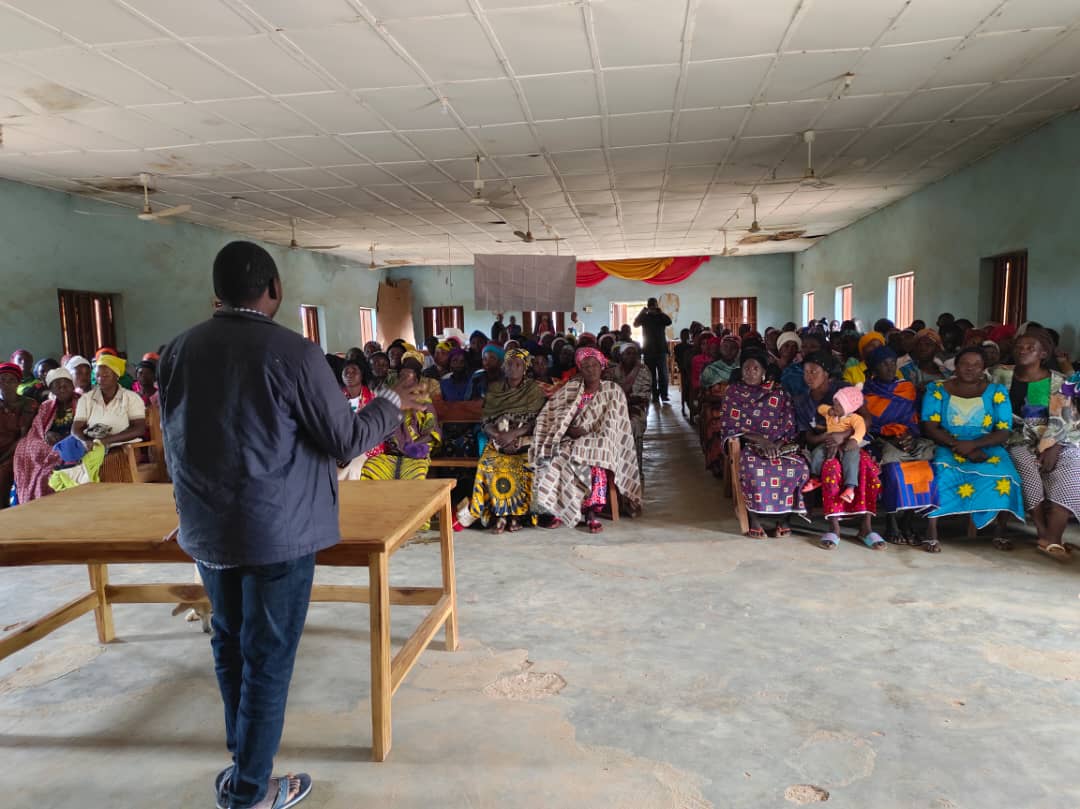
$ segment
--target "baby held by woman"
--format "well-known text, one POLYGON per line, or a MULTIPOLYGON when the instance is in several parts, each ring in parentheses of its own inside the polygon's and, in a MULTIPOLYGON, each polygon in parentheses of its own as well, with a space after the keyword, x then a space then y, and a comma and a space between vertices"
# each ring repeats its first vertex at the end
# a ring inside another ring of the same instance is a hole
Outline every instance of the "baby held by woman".
MULTIPOLYGON (((861 391, 855 387, 846 387, 836 391, 831 405, 821 404, 817 410, 825 419, 825 430, 829 433, 840 433, 851 431, 852 435, 841 447, 839 451, 843 473, 843 489, 839 499, 849 504, 855 499, 859 476, 860 458, 860 449, 866 442, 866 422, 857 412, 863 405, 864 400, 861 391)), ((833 451, 830 443, 821 443, 813 449, 810 462, 811 478, 801 491, 808 493, 821 487, 820 475, 823 465, 833 451)))

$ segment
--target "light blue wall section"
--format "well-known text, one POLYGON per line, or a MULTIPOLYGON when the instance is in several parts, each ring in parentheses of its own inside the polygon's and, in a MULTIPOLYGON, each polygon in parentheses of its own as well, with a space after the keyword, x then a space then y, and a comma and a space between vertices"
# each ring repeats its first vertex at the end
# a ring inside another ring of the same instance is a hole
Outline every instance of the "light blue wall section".
POLYGON ((814 289, 817 317, 832 315, 834 287, 853 281, 855 315, 869 322, 886 314, 888 276, 915 271, 916 316, 931 322, 943 310, 978 321, 989 317, 989 274, 982 269, 981 259, 1023 249, 1028 251, 1028 317, 1061 331, 1063 345, 1074 351, 1080 346, 1076 329, 1080 289, 1080 156, 1080 112, 1056 121, 987 158, 828 237, 794 258, 794 313, 797 317, 802 293, 814 289))
MULTIPOLYGON (((577 289, 577 310, 588 331, 596 332, 602 325, 609 324, 609 302, 645 301, 649 297, 672 293, 679 296, 679 311, 673 318, 675 328, 687 327, 695 319, 707 324, 711 318, 711 298, 716 297, 758 297, 758 325, 781 325, 789 319, 793 307, 792 288, 792 264, 790 253, 753 256, 714 257, 699 268, 695 274, 682 283, 669 286, 657 286, 610 277, 595 287, 577 289), (592 313, 583 312, 583 306, 592 306, 592 313)), ((488 333, 494 319, 492 311, 476 311, 473 305, 473 270, 471 266, 450 267, 412 267, 391 269, 388 277, 413 281, 414 318, 418 339, 422 338, 422 309, 426 306, 459 305, 464 307, 466 333, 478 328, 488 333)))
MULTIPOLYGON (((60 356, 61 346, 57 288, 114 293, 120 296, 118 347, 135 357, 152 350, 211 314, 213 297, 211 268, 216 251, 234 237, 215 229, 178 222, 169 227, 138 220, 132 210, 130 217, 93 217, 73 214, 74 209, 116 214, 125 209, 83 198, 0 180, 0 347, 0 356, 6 358, 15 347, 26 347, 36 356, 60 356)), ((277 321, 299 331, 298 307, 301 303, 323 307, 323 340, 330 351, 343 350, 360 342, 359 306, 374 307, 381 272, 369 272, 365 266, 326 255, 262 244, 272 253, 281 273, 286 295, 277 321)))

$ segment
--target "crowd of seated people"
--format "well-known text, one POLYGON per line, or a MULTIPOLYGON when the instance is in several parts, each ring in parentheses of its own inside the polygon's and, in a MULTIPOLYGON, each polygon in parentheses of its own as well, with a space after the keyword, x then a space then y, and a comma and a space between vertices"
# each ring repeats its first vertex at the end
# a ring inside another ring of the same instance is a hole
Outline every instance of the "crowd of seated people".
POLYGON ((855 520, 857 539, 877 551, 892 543, 940 553, 939 519, 961 515, 977 530, 993 525, 993 545, 1006 551, 1012 547, 1010 519, 1033 523, 1039 549, 1062 561, 1069 561, 1073 549, 1063 538, 1069 518, 1080 518, 1080 405, 1075 396, 1080 378, 1056 332, 1033 322, 1017 327, 992 324, 977 329, 971 322, 943 313, 933 329, 919 320, 903 331, 884 318, 864 332, 857 322, 814 322, 800 329, 793 322, 761 334, 746 325, 735 331, 696 323, 682 333, 675 352, 692 421, 698 424, 706 466, 719 476, 738 453, 736 481, 747 509, 748 537, 765 538, 769 520, 777 537, 790 534, 792 515, 808 515, 807 500, 819 498, 828 529, 819 540, 823 548, 838 548, 841 521, 855 520), (883 517, 882 534, 873 528, 877 517, 883 517))

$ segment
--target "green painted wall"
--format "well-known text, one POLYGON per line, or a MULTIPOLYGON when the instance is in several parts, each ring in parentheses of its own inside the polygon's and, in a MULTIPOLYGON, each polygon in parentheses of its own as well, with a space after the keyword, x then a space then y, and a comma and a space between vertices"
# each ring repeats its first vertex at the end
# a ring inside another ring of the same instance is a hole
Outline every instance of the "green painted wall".
MULTIPOLYGON (((235 237, 221 231, 180 221, 166 227, 131 217, 95 217, 73 214, 74 209, 116 214, 123 209, 88 199, 0 180, 0 349, 0 356, 7 357, 17 346, 29 349, 36 357, 61 355, 61 341, 57 288, 115 293, 120 296, 118 348, 136 357, 159 346, 212 313, 212 261, 218 249, 235 237)), ((324 343, 329 351, 343 350, 360 342, 359 306, 374 307, 381 273, 336 257, 264 244, 274 257, 282 276, 286 296, 277 321, 296 330, 300 329, 298 310, 300 303, 322 306, 324 343)))
MULTIPOLYGON (((595 333, 602 325, 609 324, 609 302, 645 301, 649 297, 672 293, 679 296, 679 311, 673 318, 676 329, 688 326, 695 319, 707 324, 711 318, 711 297, 758 297, 759 326, 780 325, 789 320, 793 305, 791 253, 753 256, 713 257, 684 282, 669 286, 655 286, 644 283, 610 278, 593 287, 577 289, 577 310, 587 329, 595 333), (591 313, 583 312, 585 305, 594 308, 591 313)), ((410 267, 389 269, 389 278, 413 281, 414 321, 418 339, 422 339, 422 310, 424 306, 459 305, 464 307, 466 333, 478 328, 488 333, 494 319, 493 312, 476 310, 473 306, 474 279, 472 266, 450 267, 410 267)))
POLYGON ((1028 250, 1028 317, 1061 331, 1063 345, 1075 352, 1080 346, 1076 328, 1080 289, 1080 193, 1080 112, 1057 120, 975 164, 836 233, 794 257, 794 313, 798 316, 802 293, 815 289, 816 316, 832 315, 835 286, 854 282, 854 314, 868 322, 886 314, 889 275, 915 271, 916 316, 931 322, 944 310, 977 321, 989 317, 989 273, 983 268, 982 259, 1022 249, 1028 250))

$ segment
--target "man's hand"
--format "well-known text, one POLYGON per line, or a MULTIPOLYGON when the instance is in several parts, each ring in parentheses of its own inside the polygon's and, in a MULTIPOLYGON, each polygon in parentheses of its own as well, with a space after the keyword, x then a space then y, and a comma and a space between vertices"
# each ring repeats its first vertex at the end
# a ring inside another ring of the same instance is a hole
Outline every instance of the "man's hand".
POLYGON ((423 405, 417 401, 417 397, 420 393, 419 387, 411 387, 403 383, 396 386, 393 390, 396 395, 401 399, 401 410, 418 410, 422 409, 423 405))
POLYGON ((161 543, 166 543, 176 541, 178 537, 179 529, 179 525, 173 529, 165 536, 161 539, 161 543))

